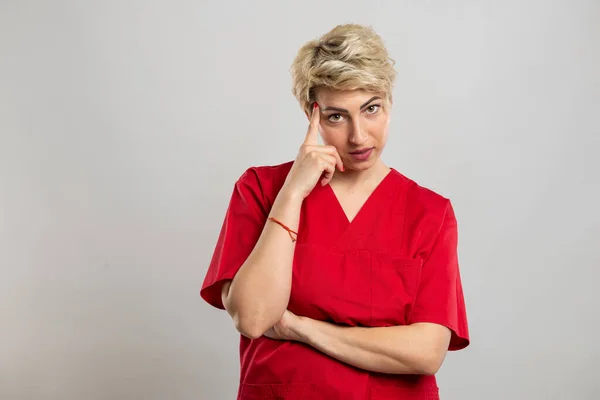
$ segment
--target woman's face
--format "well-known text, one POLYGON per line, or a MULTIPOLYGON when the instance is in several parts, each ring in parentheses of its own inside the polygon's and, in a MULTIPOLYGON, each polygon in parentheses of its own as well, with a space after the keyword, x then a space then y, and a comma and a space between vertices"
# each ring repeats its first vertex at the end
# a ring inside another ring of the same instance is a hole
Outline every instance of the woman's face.
POLYGON ((389 111, 384 106, 385 94, 370 92, 363 90, 335 91, 324 88, 319 88, 316 93, 316 98, 320 111, 320 132, 325 144, 336 147, 346 170, 352 170, 359 171, 368 169, 376 163, 380 156, 387 140, 389 120, 389 111))

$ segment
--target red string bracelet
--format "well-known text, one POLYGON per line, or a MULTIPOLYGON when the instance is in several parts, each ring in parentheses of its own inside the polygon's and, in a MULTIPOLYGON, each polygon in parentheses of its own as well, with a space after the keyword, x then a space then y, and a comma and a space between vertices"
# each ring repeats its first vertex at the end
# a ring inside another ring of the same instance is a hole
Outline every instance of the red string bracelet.
POLYGON ((272 217, 269 217, 268 219, 278 224, 284 228, 288 233, 293 243, 294 242, 297 240, 298 233, 295 231, 291 229, 284 224, 278 220, 272 217), (297 236, 295 238, 293 235, 293 234, 297 236))

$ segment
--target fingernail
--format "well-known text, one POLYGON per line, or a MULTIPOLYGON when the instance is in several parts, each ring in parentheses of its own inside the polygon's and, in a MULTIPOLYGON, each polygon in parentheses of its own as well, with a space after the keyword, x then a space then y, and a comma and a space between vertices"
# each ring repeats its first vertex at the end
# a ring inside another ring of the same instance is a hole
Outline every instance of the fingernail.
POLYGON ((318 103, 316 102, 314 102, 313 105, 313 109, 316 109, 318 107, 318 103))
POLYGON ((342 164, 341 169, 341 171, 344 172, 344 167, 342 164))

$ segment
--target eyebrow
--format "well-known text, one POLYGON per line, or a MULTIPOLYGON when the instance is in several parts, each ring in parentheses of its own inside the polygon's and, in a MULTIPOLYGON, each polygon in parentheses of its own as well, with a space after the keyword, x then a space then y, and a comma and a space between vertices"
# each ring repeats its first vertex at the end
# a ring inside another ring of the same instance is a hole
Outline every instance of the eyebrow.
MULTIPOLYGON (((345 109, 336 107, 325 107, 321 110, 324 111, 336 111, 344 113, 349 113, 349 111, 345 109)), ((361 105, 359 109, 361 110, 367 106, 367 105, 373 101, 382 98, 379 96, 374 96, 366 102, 361 105)))

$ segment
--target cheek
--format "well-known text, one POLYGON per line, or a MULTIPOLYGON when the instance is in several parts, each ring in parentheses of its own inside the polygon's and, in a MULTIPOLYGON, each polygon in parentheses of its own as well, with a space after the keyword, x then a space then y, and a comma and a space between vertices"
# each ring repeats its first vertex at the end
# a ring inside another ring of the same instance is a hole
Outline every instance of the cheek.
POLYGON ((346 136, 345 131, 339 127, 321 127, 321 136, 325 144, 329 145, 338 146, 344 143, 346 136))
POLYGON ((388 137, 389 130, 387 124, 383 129, 381 141, 384 142, 386 142, 388 137))
POLYGON ((387 139, 389 122, 388 118, 383 118, 377 121, 374 121, 370 128, 371 133, 375 139, 381 142, 385 142, 387 139))

